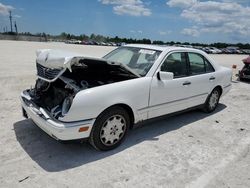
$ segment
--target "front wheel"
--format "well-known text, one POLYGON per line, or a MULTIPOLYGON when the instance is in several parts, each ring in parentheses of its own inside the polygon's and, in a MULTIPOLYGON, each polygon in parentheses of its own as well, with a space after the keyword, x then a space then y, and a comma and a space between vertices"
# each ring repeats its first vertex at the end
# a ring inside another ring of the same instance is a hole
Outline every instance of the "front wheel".
POLYGON ((208 113, 213 112, 216 108, 218 105, 221 94, 221 90, 220 92, 219 88, 215 88, 208 97, 204 105, 204 106, 203 110, 208 113))
POLYGON ((128 129, 130 125, 130 119, 128 113, 122 108, 118 106, 116 106, 108 109, 99 115, 94 124, 90 137, 90 142, 94 147, 95 148, 99 150, 104 150, 104 151, 113 149, 120 145, 124 139, 127 133, 128 129))

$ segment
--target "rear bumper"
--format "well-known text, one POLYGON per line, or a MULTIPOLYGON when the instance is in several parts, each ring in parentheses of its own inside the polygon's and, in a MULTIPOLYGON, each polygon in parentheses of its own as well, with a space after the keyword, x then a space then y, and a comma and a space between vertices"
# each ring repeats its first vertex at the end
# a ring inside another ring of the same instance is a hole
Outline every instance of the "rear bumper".
POLYGON ((37 106, 32 102, 30 97, 28 93, 25 91, 21 93, 21 101, 24 112, 23 110, 24 116, 25 114, 34 121, 34 123, 49 135, 54 138, 58 140, 72 140, 77 139, 88 138, 91 132, 95 119, 86 120, 74 122, 63 122, 53 119, 44 109, 37 106), (85 127, 83 132, 79 132, 79 129, 85 127))

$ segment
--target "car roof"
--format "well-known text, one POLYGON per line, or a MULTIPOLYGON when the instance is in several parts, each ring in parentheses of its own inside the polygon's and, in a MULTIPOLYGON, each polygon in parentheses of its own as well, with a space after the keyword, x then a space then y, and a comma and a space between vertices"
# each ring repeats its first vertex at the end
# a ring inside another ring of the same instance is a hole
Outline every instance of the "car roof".
POLYGON ((200 52, 202 51, 192 48, 181 47, 171 46, 157 45, 141 44, 128 44, 123 46, 128 47, 130 47, 143 48, 155 50, 161 51, 165 51, 180 50, 187 50, 200 52))
POLYGON ((210 63, 212 63, 216 70, 218 67, 218 65, 214 63, 213 59, 210 58, 210 56, 208 56, 208 54, 201 50, 192 48, 183 47, 171 46, 157 45, 141 44, 128 44, 123 46, 127 47, 144 48, 148 49, 161 51, 166 54, 171 51, 178 51, 191 52, 198 53, 202 55, 207 59, 208 59, 210 63))

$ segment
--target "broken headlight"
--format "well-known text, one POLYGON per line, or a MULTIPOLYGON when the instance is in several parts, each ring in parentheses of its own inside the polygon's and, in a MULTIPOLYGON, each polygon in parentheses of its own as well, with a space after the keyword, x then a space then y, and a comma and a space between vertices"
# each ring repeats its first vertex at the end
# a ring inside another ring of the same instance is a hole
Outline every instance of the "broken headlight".
POLYGON ((73 97, 71 96, 67 97, 64 99, 64 101, 62 107, 62 116, 65 116, 69 110, 71 106, 73 99, 73 97))

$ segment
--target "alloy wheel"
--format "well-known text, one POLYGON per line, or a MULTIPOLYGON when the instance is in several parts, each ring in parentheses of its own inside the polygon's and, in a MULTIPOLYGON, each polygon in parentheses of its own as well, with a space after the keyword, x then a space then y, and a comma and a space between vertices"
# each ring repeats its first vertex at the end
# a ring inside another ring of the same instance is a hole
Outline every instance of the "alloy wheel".
POLYGON ((113 145, 120 141, 124 135, 126 128, 126 121, 124 117, 120 115, 114 115, 112 116, 106 120, 102 126, 100 133, 100 137, 101 141, 104 145, 109 146, 113 145))
POLYGON ((210 109, 214 109, 217 105, 219 100, 220 95, 218 91, 216 90, 214 90, 211 95, 209 99, 209 105, 210 109))

